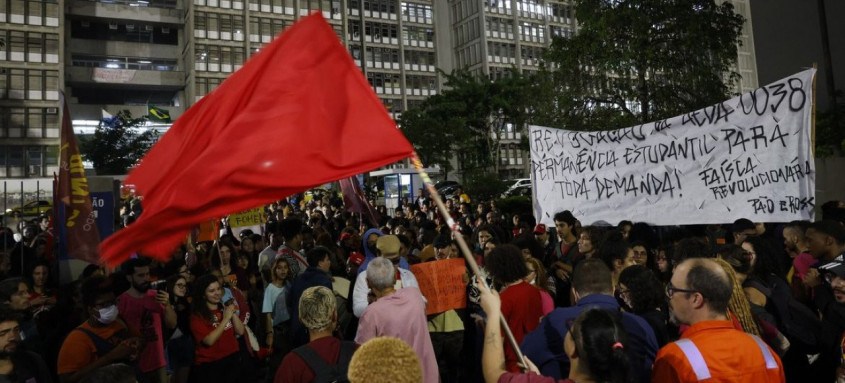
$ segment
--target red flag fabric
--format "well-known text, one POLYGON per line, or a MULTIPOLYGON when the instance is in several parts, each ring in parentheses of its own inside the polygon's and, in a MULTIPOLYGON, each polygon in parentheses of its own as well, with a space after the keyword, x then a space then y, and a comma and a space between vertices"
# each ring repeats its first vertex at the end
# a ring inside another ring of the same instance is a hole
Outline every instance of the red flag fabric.
POLYGON ((143 212, 136 222, 101 243, 101 255, 108 264, 115 265, 126 259, 133 251, 162 260, 166 259, 191 228, 204 221, 257 206, 329 182, 383 166, 410 156, 414 149, 398 129, 330 26, 318 12, 298 22, 254 56, 239 70, 183 114, 129 175, 126 182, 135 185, 137 192, 143 196, 143 212))
POLYGON ((353 176, 348 178, 339 180, 339 184, 342 192, 344 204, 347 211, 356 212, 362 215, 366 215, 370 221, 373 227, 377 227, 380 219, 380 215, 367 200, 361 188, 357 177, 353 176))
POLYGON ((61 138, 60 144, 58 185, 56 191, 58 202, 57 209, 64 209, 58 229, 64 230, 64 247, 70 257, 93 263, 99 263, 97 248, 100 238, 91 202, 87 180, 82 160, 72 127, 67 101, 63 98, 63 110, 61 138))

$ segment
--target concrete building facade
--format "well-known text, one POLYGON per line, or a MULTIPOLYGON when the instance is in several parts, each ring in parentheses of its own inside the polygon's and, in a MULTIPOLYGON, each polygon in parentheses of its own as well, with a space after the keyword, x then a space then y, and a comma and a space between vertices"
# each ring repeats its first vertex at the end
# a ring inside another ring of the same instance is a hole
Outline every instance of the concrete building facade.
MULTIPOLYGON (((578 32, 573 3, 566 0, 36 0, 0 0, 0 38, 4 43, 0 51, 0 178, 48 177, 57 171, 60 119, 59 93, 65 92, 76 130, 95 127, 104 110, 113 114, 126 108, 136 117, 146 115, 148 104, 168 110, 173 119, 214 89, 279 32, 310 12, 321 12, 335 30, 390 113, 395 116, 440 91, 443 83, 436 69, 447 71, 461 67, 496 80, 512 67, 524 72, 538 71, 542 55, 554 36, 568 37, 578 32)), ((505 128, 501 150, 503 176, 516 178, 528 174, 528 154, 518 148, 522 129, 510 125, 505 128)), ((747 20, 738 66, 744 77, 739 90, 754 89, 757 85, 748 0, 731 0, 747 20)))

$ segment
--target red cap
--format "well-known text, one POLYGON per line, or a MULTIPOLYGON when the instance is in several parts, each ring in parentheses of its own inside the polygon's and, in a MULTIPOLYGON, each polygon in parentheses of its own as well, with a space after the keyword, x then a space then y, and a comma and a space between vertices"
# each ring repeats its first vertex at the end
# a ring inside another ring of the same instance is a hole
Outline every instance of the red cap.
POLYGON ((352 234, 347 232, 345 232, 341 234, 339 240, 342 241, 351 237, 352 237, 352 234))
POLYGON ((533 232, 535 234, 545 234, 547 231, 547 226, 544 224, 537 224, 534 229, 533 232))
POLYGON ((365 258, 361 253, 357 252, 351 252, 348 258, 348 262, 349 262, 358 266, 359 266, 364 262, 365 258))

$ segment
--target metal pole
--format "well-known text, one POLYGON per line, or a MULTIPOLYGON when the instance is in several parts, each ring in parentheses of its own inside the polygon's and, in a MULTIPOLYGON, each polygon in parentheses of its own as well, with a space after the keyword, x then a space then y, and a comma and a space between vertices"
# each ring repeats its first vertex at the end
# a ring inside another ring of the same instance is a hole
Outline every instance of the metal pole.
MULTIPOLYGON (((435 188, 430 178, 425 170, 421 161, 414 151, 411 161, 436 204, 447 225, 453 233, 459 247, 473 272, 477 276, 482 275, 478 266, 471 252, 462 235, 459 231, 459 226, 453 219, 449 213, 439 194, 435 188)), ((528 366, 522 353, 503 314, 500 318, 501 325, 507 338, 524 370, 527 370, 528 366)), ((488 288, 492 289, 483 278, 479 278, 488 288)))

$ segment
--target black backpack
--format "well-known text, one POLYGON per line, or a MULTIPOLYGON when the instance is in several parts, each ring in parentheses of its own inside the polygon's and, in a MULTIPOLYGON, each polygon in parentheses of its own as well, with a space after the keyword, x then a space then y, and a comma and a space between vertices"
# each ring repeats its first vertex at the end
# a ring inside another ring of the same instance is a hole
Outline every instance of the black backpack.
POLYGON ((785 280, 775 275, 770 275, 768 279, 768 287, 758 280, 749 280, 745 285, 757 289, 767 297, 766 310, 774 316, 778 327, 790 341, 790 343, 802 345, 805 352, 810 353, 818 350, 821 325, 821 321, 818 315, 805 305, 794 299, 791 288, 785 280))
POLYGON ((343 383, 348 382, 347 373, 352 356, 356 349, 356 343, 347 341, 341 341, 339 355, 336 364, 332 365, 328 364, 323 358, 318 355, 316 351, 307 344, 293 350, 299 357, 303 359, 315 375, 314 383, 343 383))

